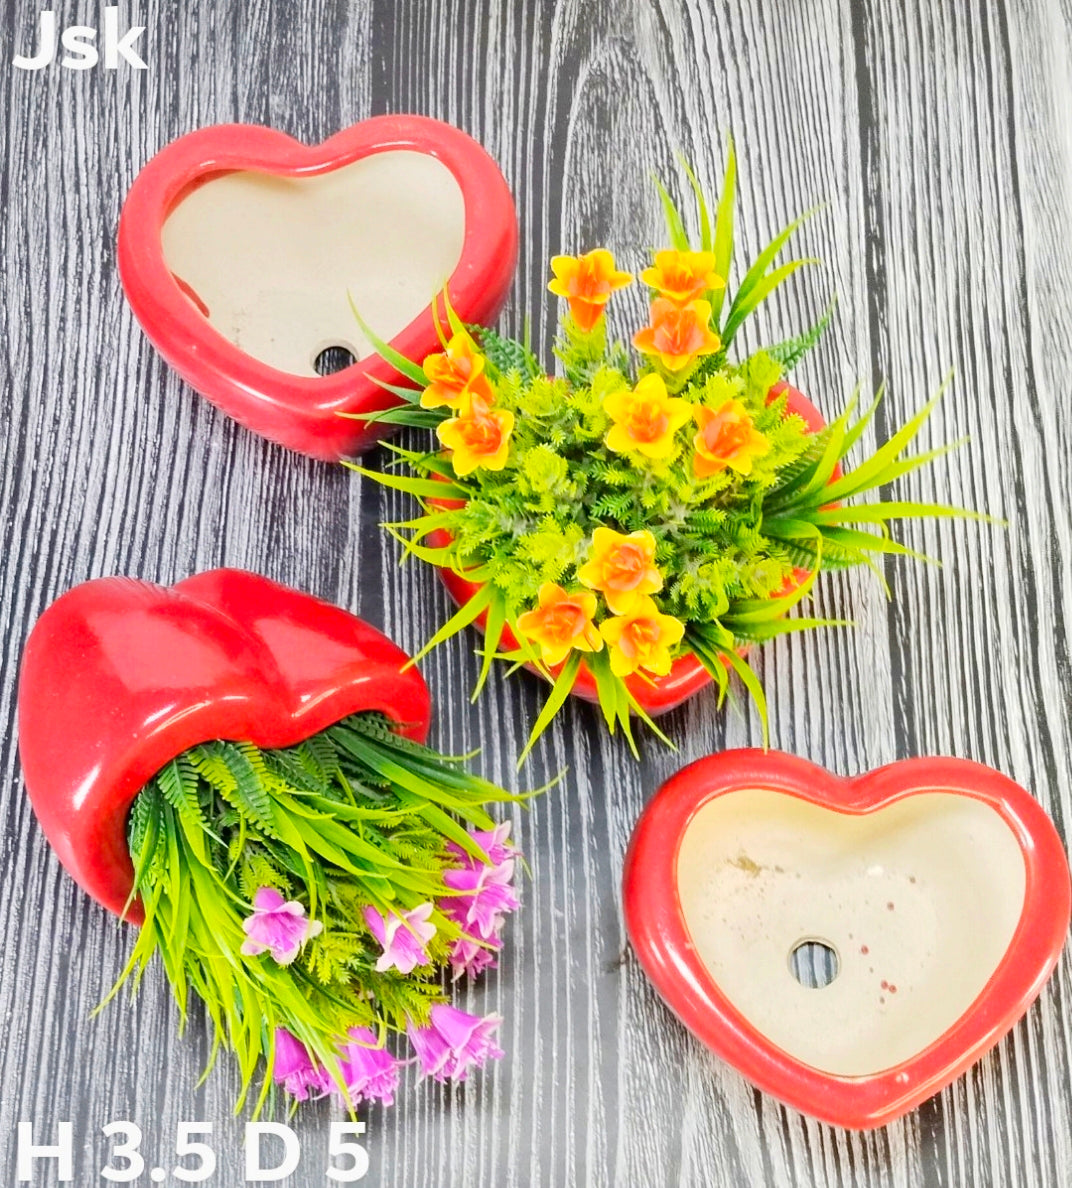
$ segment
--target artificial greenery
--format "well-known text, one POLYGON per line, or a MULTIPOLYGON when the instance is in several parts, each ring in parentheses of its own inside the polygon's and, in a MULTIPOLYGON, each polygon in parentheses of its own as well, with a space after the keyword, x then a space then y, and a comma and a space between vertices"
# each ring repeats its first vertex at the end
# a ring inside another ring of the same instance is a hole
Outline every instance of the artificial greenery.
POLYGON ((731 143, 721 197, 713 218, 696 177, 685 167, 696 201, 697 234, 690 238, 680 211, 660 184, 671 244, 641 276, 652 290, 651 324, 634 337, 635 352, 609 338, 603 308, 611 292, 631 280, 601 248, 580 258, 555 258, 552 290, 570 300, 555 346, 561 374, 548 375, 526 345, 480 327, 464 327, 447 302, 443 352, 418 367, 363 328, 410 386, 390 386, 404 404, 369 419, 436 429, 440 449, 420 451, 390 446, 403 472, 357 468, 363 475, 416 497, 422 514, 386 527, 411 555, 470 579, 480 590, 429 640, 426 651, 485 615, 481 687, 494 657, 536 668, 553 684, 552 692, 531 733, 529 749, 586 669, 612 733, 620 725, 635 753, 629 715, 648 719, 641 705, 645 683, 665 675, 668 665, 691 653, 705 667, 723 699, 736 672, 758 705, 766 732, 764 691, 742 650, 780 635, 830 624, 831 620, 785 616, 807 595, 820 571, 867 564, 887 554, 917 555, 889 537, 890 522, 916 517, 973 515, 958 509, 907 501, 856 502, 960 444, 913 453, 914 442, 941 393, 871 455, 851 466, 848 459, 874 415, 882 393, 861 413, 856 396, 835 421, 816 433, 794 409, 781 380, 818 340, 830 319, 830 309, 804 334, 736 361, 729 352, 743 321, 807 260, 776 261, 805 216, 792 222, 759 254, 729 297, 737 169, 731 143), (650 582, 644 623, 624 604, 613 608, 589 567, 600 548, 599 529, 633 539, 641 550, 650 533, 659 583, 650 582), (548 641, 555 608, 591 618, 594 634, 579 633, 565 655, 548 641), (640 657, 617 642, 623 630, 665 641, 640 657), (631 438, 660 416, 659 453, 631 438), (584 586, 599 596, 591 616, 584 586))
MULTIPOLYGON (((465 769, 461 759, 449 758, 403 737, 382 714, 356 714, 293 747, 266 751, 244 742, 215 741, 192 748, 163 767, 135 799, 129 820, 129 845, 145 921, 130 959, 112 994, 133 974, 135 987, 154 955, 159 954, 185 1023, 190 989, 204 1002, 215 1029, 210 1069, 222 1046, 236 1053, 243 1085, 238 1107, 245 1101, 262 1056, 272 1070, 277 1028, 285 1028, 337 1079, 339 1067, 338 1041, 354 1026, 367 1027, 378 1036, 426 1023, 432 1005, 449 1000, 440 972, 463 929, 439 904, 453 892, 442 877, 464 854, 484 862, 485 856, 468 829, 494 829, 485 805, 520 800, 465 769), (300 903, 323 929, 305 943, 293 964, 243 955, 244 927, 255 892, 267 886, 300 903), (382 948, 365 921, 369 906, 388 918, 429 903, 435 934, 425 947, 429 962, 408 973, 375 970, 382 948)), ((258 1111, 272 1087, 266 1074, 258 1111)))

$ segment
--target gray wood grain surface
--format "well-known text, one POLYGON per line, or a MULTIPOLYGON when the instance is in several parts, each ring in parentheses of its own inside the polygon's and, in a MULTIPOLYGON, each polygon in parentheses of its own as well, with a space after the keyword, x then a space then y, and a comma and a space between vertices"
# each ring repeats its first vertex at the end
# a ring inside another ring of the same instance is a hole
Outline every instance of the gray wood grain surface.
MULTIPOLYGON (((179 1120, 211 1120, 220 1163, 213 1185, 242 1183, 241 1121, 229 1113, 237 1079, 226 1065, 195 1089, 208 1044, 199 1012, 183 1037, 159 971, 135 1000, 88 1018, 120 969, 133 939, 64 876, 36 827, 20 782, 14 722, 18 655, 36 615, 65 588, 94 575, 123 573, 166 582, 221 563, 256 569, 358 611, 412 650, 445 615, 448 601, 430 572, 405 566, 376 525, 407 506, 340 469, 305 460, 243 432, 179 382, 143 338, 120 292, 113 244, 122 197, 141 165, 175 135, 215 121, 266 122, 312 143, 371 113, 412 110, 454 121, 478 138, 499 161, 519 203, 523 242, 517 282, 502 324, 516 334, 527 315, 545 351, 553 312, 545 290, 547 257, 604 242, 633 266, 662 233, 650 171, 671 176, 680 149, 712 188, 720 177, 725 131, 733 130, 741 162, 741 241, 752 250, 800 209, 826 201, 801 243, 824 261, 769 306, 756 331, 771 339, 802 325, 838 293, 835 326, 797 379, 824 411, 836 412, 857 381, 890 385, 877 436, 917 407, 952 367, 956 378, 928 433, 935 439, 970 434, 964 450, 905 486, 912 495, 967 503, 1008 519, 1007 529, 924 523, 903 538, 945 561, 944 568, 890 564, 891 602, 868 574, 824 580, 816 598, 823 613, 855 618, 856 628, 768 646, 758 661, 771 697, 773 744, 849 774, 913 753, 946 752, 992 763, 1035 792, 1067 839, 1072 816, 1072 421, 1067 416, 1072 355, 1072 9, 1066 0, 147 0, 120 9, 144 26, 148 71, 13 71, 12 54, 27 51, 40 4, 0 0, 0 395, 0 723, 0 937, 0 1165, 13 1185, 16 1123, 32 1121, 37 1142, 53 1141, 58 1121, 74 1121, 77 1184, 97 1184, 110 1147, 99 1127, 128 1117, 143 1126, 148 1163, 169 1166, 179 1120)), ((460 1089, 408 1082, 395 1109, 368 1114, 369 1184, 501 1188, 536 1186, 1066 1186, 1072 1183, 1072 969, 1067 952, 1038 1004, 994 1052, 937 1098, 887 1129, 861 1136, 814 1123, 759 1094, 675 1024, 626 948, 618 887, 625 844, 640 809, 671 770, 713 749, 760 742, 755 712, 721 712, 703 695, 668 719, 677 755, 646 741, 640 764, 603 733, 591 708, 570 706, 520 777, 532 784, 568 765, 567 779, 516 821, 532 873, 499 970, 464 997, 471 1010, 502 1012, 505 1060, 460 1089)), ((471 638, 458 638, 423 666, 439 707, 433 737, 445 750, 480 746, 486 774, 516 787, 513 762, 543 695, 533 678, 496 679, 473 708, 471 638)), ((291 1185, 324 1184, 330 1109, 325 1103, 300 1115, 304 1162, 291 1185)), ((60 22, 96 22, 100 4, 57 0, 60 22)))

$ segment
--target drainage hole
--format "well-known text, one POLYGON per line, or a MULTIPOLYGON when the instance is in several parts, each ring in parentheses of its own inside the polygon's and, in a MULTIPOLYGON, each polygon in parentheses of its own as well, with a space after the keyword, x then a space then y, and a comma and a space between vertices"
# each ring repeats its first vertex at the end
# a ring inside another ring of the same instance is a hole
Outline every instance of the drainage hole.
POLYGON ((805 938, 795 945, 789 955, 789 965, 790 971, 796 980, 805 987, 818 989, 826 987, 839 975, 840 963, 837 951, 827 942, 814 938, 805 938))
POLYGON ((357 361, 355 356, 349 348, 339 345, 332 345, 323 350, 315 357, 314 368, 319 376, 328 376, 344 370, 352 365, 357 361))

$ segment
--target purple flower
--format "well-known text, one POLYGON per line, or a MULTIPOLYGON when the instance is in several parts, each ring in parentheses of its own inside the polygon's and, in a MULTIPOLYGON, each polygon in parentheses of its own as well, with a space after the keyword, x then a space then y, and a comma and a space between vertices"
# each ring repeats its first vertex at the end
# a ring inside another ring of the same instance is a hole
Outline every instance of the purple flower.
MULTIPOLYGON (((448 843, 448 848, 459 864, 443 872, 443 880, 447 887, 459 893, 440 900, 439 908, 464 929, 463 936, 455 947, 459 954, 472 953, 472 941, 485 940, 497 948, 505 914, 514 911, 519 905, 512 883, 516 850, 508 841, 510 822, 505 822, 492 831, 474 832, 470 835, 489 857, 489 862, 482 861, 465 852, 455 843, 448 843)), ((485 959, 464 963, 466 969, 474 973, 494 962, 489 953, 485 959)), ((452 955, 452 964, 458 977, 458 970, 452 955)))
POLYGON ((345 1095, 327 1068, 314 1064, 305 1046, 284 1028, 276 1029, 275 1054, 272 1072, 274 1080, 299 1101, 332 1093, 346 1105, 356 1105, 362 1101, 381 1100, 387 1105, 392 1105, 402 1064, 378 1043, 377 1037, 369 1028, 354 1028, 349 1029, 348 1040, 339 1051, 340 1074, 346 1088, 345 1095))
POLYGON ((331 1090, 346 1104, 355 1105, 362 1101, 380 1100, 386 1105, 392 1105, 399 1078, 399 1071, 402 1066, 379 1042, 375 1034, 369 1028, 355 1028, 348 1030, 348 1042, 340 1053, 341 1073, 347 1092, 345 1099, 337 1084, 329 1078, 331 1090))
POLYGON ((448 959, 452 970, 452 980, 458 980, 464 973, 474 978, 488 968, 497 967, 496 953, 502 945, 497 932, 495 936, 478 941, 464 934, 457 939, 453 945, 448 959))
POLYGON ((520 905, 512 887, 514 860, 510 858, 495 866, 476 864, 443 871, 443 880, 446 885, 461 894, 442 899, 439 906, 443 912, 478 937, 491 939, 501 925, 504 915, 515 910, 520 905))
POLYGON ((322 922, 305 919, 305 907, 296 901, 285 901, 279 891, 264 885, 254 894, 253 913, 243 921, 243 929, 248 938, 241 946, 242 955, 257 956, 269 950, 279 965, 287 965, 293 962, 306 941, 320 934, 323 928, 322 922))
POLYGON ((317 1096, 321 1096, 328 1090, 325 1081, 325 1070, 314 1065, 304 1045, 288 1031, 277 1027, 275 1034, 275 1050, 272 1068, 273 1081, 284 1085, 285 1090, 301 1102, 307 1100, 312 1089, 317 1096))
POLYGON ((376 971, 383 972, 395 967, 403 974, 409 974, 416 966, 429 964, 430 960, 424 947, 436 933, 436 926, 427 921, 433 910, 432 903, 426 903, 400 915, 391 913, 386 920, 376 908, 366 905, 364 916, 370 930, 383 947, 383 952, 375 966, 376 971))
POLYGON ((502 1021, 500 1016, 492 1015, 482 1018, 461 1011, 448 1004, 436 1004, 430 1009, 430 1026, 418 1027, 411 1021, 406 1029, 420 1063, 422 1075, 431 1077, 438 1081, 450 1080, 460 1082, 466 1080, 470 1067, 482 1067, 487 1060, 500 1058, 504 1055, 491 1037, 502 1021))
MULTIPOLYGON (((490 831, 470 831, 470 835, 478 846, 484 851, 490 864, 496 866, 508 859, 514 857, 518 852, 515 846, 508 840, 512 822, 507 821, 500 824, 490 831)), ((453 841, 447 843, 447 849, 464 863, 475 861, 469 853, 453 841)))

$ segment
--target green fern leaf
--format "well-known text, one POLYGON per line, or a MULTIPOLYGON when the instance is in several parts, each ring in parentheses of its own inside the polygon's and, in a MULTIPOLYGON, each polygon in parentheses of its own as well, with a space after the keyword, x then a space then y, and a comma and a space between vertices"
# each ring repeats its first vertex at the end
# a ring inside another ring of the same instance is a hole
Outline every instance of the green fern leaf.
POLYGON ((502 336, 490 328, 475 326, 469 328, 478 342, 492 367, 501 374, 516 373, 524 380, 530 381, 541 372, 539 361, 523 343, 502 336))
POLYGON ((216 741, 202 745, 190 752, 190 760, 198 771, 214 785, 221 796, 253 822, 270 837, 278 837, 272 802, 263 777, 268 773, 257 751, 251 744, 216 741))

